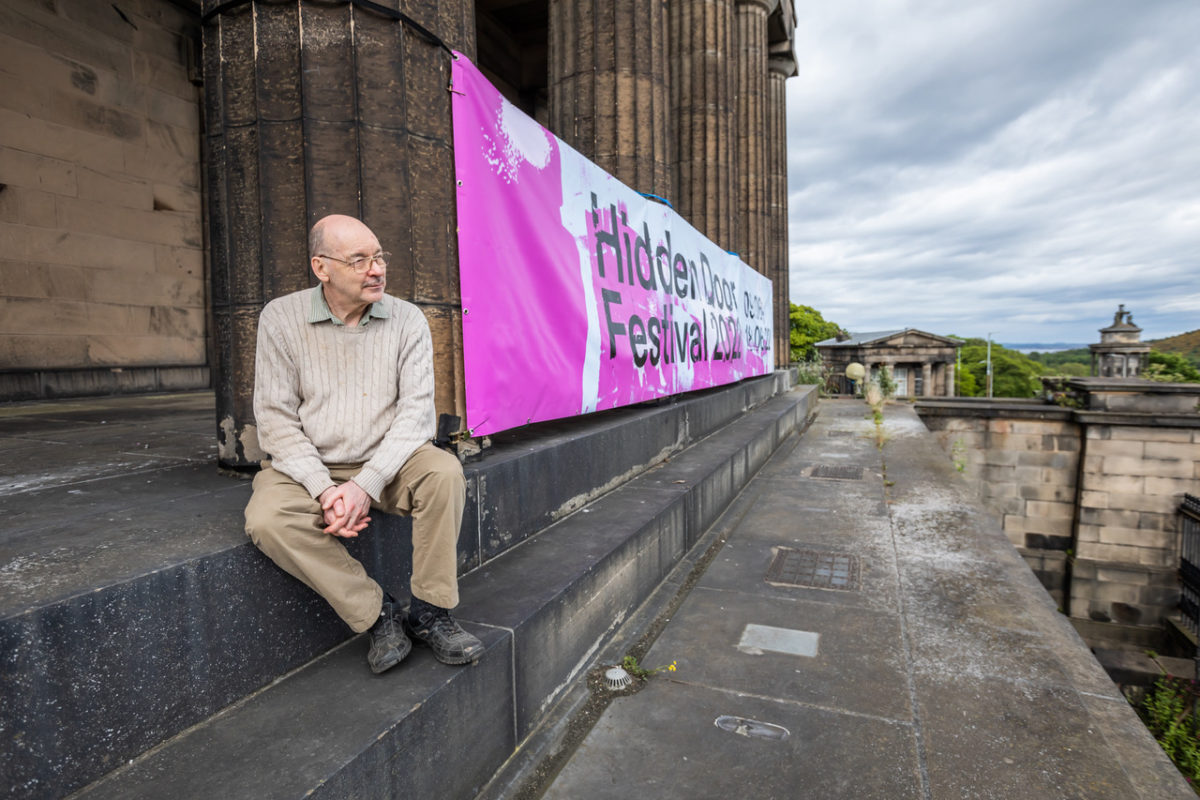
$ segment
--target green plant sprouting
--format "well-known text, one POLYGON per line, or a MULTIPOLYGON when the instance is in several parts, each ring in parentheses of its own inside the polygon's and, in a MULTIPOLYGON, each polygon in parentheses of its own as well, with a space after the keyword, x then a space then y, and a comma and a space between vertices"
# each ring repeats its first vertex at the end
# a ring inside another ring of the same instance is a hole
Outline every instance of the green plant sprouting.
POLYGON ((891 374, 890 369, 886 366, 881 366, 878 371, 876 382, 884 398, 885 399, 893 397, 898 386, 891 374))
POLYGON ((966 444, 960 436, 953 443, 951 449, 951 455, 952 461, 957 471, 961 473, 965 471, 966 465, 966 444))
POLYGON ((1196 682, 1167 675, 1159 679, 1151 690, 1147 692, 1138 709, 1144 723, 1166 753, 1192 786, 1196 789, 1196 780, 1200 775, 1200 739, 1197 734, 1196 705, 1198 694, 1196 682))
POLYGON ((677 662, 673 661, 669 664, 650 669, 645 668, 640 665, 637 658, 632 655, 626 655, 622 662, 622 666, 627 673, 638 678, 646 679, 662 671, 673 672, 677 671, 677 662))

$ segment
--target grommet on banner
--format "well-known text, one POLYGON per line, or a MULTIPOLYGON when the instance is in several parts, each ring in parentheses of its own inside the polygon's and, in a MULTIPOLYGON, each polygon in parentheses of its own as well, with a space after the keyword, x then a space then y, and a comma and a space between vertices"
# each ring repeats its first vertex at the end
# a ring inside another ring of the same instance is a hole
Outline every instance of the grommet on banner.
POLYGON ((465 315, 469 313, 469 309, 465 308, 464 308, 462 313, 465 315))
POLYGON ((462 186, 463 185, 463 181, 461 180, 457 180, 457 184, 458 186, 462 186))

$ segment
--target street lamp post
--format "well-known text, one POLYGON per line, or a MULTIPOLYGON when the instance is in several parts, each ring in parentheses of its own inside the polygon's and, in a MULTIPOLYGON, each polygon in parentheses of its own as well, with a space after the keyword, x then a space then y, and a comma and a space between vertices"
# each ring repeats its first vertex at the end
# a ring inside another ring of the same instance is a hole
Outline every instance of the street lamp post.
POLYGON ((993 333, 989 331, 987 343, 986 379, 987 389, 987 396, 990 400, 993 396, 993 376, 991 354, 992 337, 993 333))

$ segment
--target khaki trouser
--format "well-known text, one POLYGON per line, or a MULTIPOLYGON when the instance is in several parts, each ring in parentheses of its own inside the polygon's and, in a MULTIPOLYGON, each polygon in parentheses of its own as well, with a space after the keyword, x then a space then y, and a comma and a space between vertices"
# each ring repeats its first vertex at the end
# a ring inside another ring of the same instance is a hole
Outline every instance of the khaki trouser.
MULTIPOLYGON (((383 595, 380 585, 367 575, 361 563, 349 554, 339 538, 325 533, 321 508, 304 487, 266 463, 253 482, 253 495, 245 511, 246 531, 254 544, 280 567, 320 594, 355 632, 365 631, 379 616, 383 595)), ((385 487, 379 503, 372 502, 372 509, 412 516, 413 564, 411 591, 414 596, 439 607, 452 608, 458 604, 457 569, 457 543, 465 501, 465 482, 460 462, 452 455, 426 442, 410 456, 391 483, 385 487)), ((330 465, 331 476, 338 485, 354 477, 363 465, 330 465)))

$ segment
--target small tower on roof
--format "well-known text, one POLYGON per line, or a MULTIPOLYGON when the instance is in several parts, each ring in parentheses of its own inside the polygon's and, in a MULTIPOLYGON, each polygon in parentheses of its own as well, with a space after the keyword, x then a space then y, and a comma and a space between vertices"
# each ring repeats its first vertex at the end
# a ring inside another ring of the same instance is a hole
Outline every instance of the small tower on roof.
POLYGON ((1111 326, 1100 329, 1101 343, 1089 345, 1092 355, 1092 376, 1104 378, 1137 378, 1151 348, 1140 340, 1141 328, 1133 323, 1131 312, 1126 311, 1124 304, 1120 304, 1111 326))

